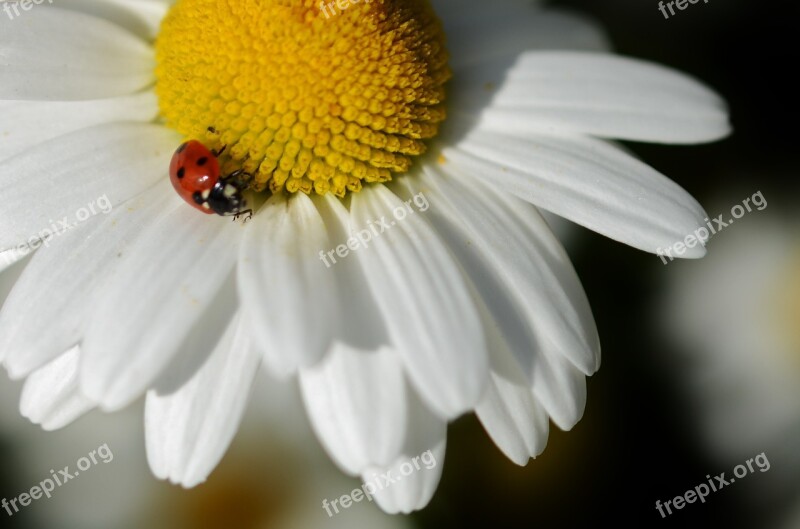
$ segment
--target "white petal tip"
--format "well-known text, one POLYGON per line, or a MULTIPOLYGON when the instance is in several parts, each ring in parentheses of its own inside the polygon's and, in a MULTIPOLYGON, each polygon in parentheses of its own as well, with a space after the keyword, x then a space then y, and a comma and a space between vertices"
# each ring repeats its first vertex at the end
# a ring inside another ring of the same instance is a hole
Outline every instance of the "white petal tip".
POLYGON ((172 481, 173 484, 178 485, 185 489, 191 489, 204 483, 207 481, 207 476, 202 478, 198 478, 186 479, 176 481, 172 481))
POLYGON ((30 374, 30 370, 19 369, 13 364, 9 364, 7 361, 2 364, 6 371, 8 376, 10 380, 16 381, 20 380, 24 378, 30 374))

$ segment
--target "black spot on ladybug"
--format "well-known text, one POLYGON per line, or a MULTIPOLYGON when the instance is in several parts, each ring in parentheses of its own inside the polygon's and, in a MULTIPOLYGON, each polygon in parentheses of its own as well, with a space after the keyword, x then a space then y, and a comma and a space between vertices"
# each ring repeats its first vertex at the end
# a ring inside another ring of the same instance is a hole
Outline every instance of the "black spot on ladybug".
POLYGON ((179 179, 184 177, 185 175, 185 167, 180 167, 177 172, 177 176, 179 179))
POLYGON ((208 162, 208 158, 206 157, 202 157, 198 159, 196 163, 199 166, 203 166, 208 162))
POLYGON ((188 142, 184 142, 186 143, 181 144, 177 150, 176 149, 176 153, 181 153, 187 148, 188 144, 188 142))

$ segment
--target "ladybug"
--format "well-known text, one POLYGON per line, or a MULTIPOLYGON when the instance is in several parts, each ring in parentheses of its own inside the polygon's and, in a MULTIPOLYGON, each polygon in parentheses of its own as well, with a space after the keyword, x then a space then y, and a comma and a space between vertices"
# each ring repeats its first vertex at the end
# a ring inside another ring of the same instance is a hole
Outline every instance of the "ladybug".
POLYGON ((252 209, 245 209, 246 203, 242 193, 246 188, 245 180, 252 177, 241 169, 221 177, 219 163, 217 158, 225 149, 218 152, 210 150, 197 140, 189 140, 179 146, 173 155, 170 165, 170 180, 177 193, 188 203, 204 213, 238 217, 249 213, 248 220, 252 215, 252 209))

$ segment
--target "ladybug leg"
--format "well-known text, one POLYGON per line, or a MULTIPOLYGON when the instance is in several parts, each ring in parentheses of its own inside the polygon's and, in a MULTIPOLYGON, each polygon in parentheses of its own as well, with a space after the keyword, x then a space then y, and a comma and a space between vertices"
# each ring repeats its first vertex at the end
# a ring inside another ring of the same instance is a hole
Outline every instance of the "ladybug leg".
POLYGON ((246 173, 244 169, 239 169, 227 175, 221 177, 221 179, 226 181, 230 179, 237 181, 248 180, 252 178, 252 174, 246 173))
POLYGON ((245 223, 252 218, 253 214, 253 210, 252 209, 249 209, 242 211, 235 215, 234 214, 233 220, 236 221, 241 216, 247 214, 248 216, 244 219, 243 223, 245 223))
POLYGON ((244 171, 244 169, 240 169, 220 178, 220 181, 223 181, 227 183, 230 183, 243 190, 247 188, 249 182, 253 179, 253 175, 244 171))
POLYGON ((233 180, 235 182, 242 180, 240 177, 247 174, 243 169, 239 169, 228 174, 220 177, 220 180, 225 181, 233 180))

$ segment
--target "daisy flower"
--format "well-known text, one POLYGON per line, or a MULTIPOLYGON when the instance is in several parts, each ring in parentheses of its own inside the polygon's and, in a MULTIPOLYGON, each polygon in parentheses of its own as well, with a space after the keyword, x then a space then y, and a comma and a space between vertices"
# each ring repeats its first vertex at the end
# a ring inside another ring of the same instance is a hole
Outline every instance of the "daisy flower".
MULTIPOLYGON (((92 407, 118 411, 146 393, 146 434, 149 462, 156 476, 190 487, 207 478, 235 434, 258 365, 279 377, 297 379, 314 432, 341 470, 364 479, 391 471, 428 450, 443 462, 448 421, 474 410, 496 444, 513 461, 522 465, 544 449, 550 423, 571 429, 584 413, 586 378, 600 367, 600 346, 589 304, 568 257, 538 211, 539 207, 634 247, 654 253, 704 225, 704 210, 681 187, 607 140, 613 139, 682 144, 712 141, 730 132, 724 102, 702 84, 669 68, 609 54, 602 32, 580 17, 541 9, 526 2, 387 0, 342 5, 309 0, 88 1, 38 6, 3 24, 1 39, 0 249, 21 274, 0 314, 0 355, 13 378, 27 377, 25 414, 48 429, 62 426, 92 407), (200 213, 182 200, 167 181, 172 152, 189 138, 216 152, 222 174, 240 171, 246 200, 257 213, 247 223, 200 213)), ((432 472, 418 472, 375 494, 385 511, 406 512, 426 506, 441 476, 441 463, 432 472)), ((683 256, 700 257, 705 251, 698 246, 683 256)))

